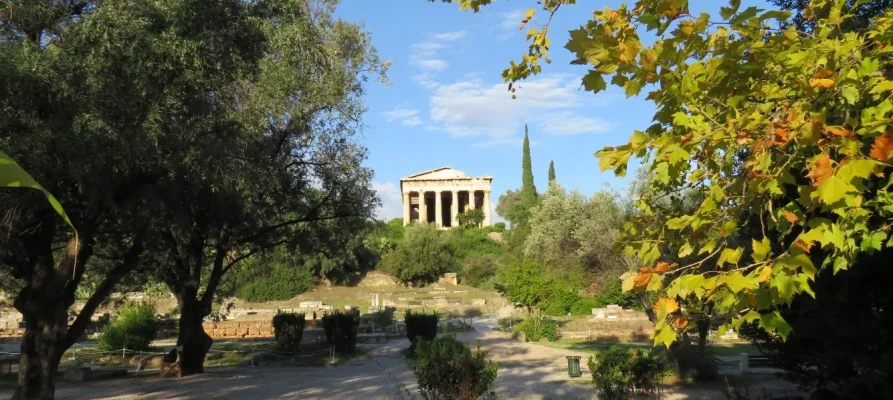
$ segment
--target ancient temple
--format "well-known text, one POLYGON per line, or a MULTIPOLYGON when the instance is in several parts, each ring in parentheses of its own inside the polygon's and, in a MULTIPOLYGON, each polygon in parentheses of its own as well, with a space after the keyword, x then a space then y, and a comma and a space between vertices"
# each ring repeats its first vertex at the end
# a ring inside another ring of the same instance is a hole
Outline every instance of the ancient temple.
POLYGON ((404 224, 408 224, 412 221, 435 223, 439 228, 447 228, 459 226, 457 215, 471 209, 482 209, 484 214, 483 226, 488 226, 492 224, 490 201, 491 176, 469 177, 463 172, 446 166, 435 169, 414 174, 401 179, 401 187, 403 202, 403 216, 404 224))

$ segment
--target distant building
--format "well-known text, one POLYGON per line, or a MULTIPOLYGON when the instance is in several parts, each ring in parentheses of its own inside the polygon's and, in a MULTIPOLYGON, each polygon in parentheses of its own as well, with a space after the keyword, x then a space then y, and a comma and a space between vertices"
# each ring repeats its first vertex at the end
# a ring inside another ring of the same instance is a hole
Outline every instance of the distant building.
POLYGON ((492 177, 488 176, 474 177, 469 177, 463 172, 447 166, 411 175, 401 179, 401 188, 403 203, 403 218, 405 226, 412 221, 433 222, 440 228, 458 227, 457 215, 469 209, 482 209, 484 213, 483 226, 490 226, 492 221, 490 206, 490 196, 492 177))

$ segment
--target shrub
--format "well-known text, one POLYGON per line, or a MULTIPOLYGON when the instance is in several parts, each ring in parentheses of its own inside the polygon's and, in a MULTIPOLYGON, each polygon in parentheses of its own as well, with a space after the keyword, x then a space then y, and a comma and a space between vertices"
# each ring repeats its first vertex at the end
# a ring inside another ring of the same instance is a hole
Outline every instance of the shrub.
POLYGON ((706 351, 691 343, 687 340, 681 340, 673 343, 672 348, 672 354, 678 370, 677 372, 681 380, 686 381, 690 379, 699 382, 706 382, 717 381, 719 377, 717 360, 706 351))
POLYGON ((455 270, 456 261, 446 233, 438 231, 433 224, 414 224, 407 227, 404 237, 393 250, 384 255, 381 262, 381 269, 391 275, 402 283, 415 286, 419 286, 435 282, 442 273, 455 270))
POLYGON ((493 227, 495 232, 505 232, 506 228, 506 226, 505 222, 498 222, 493 225, 493 227))
POLYGON ((623 292, 619 280, 612 279, 603 286, 601 291, 595 297, 595 308, 602 308, 608 305, 613 304, 632 309, 641 309, 641 305, 636 297, 636 295, 631 292, 623 292))
POLYGON ((423 398, 431 400, 451 399, 462 400, 471 400, 481 398, 490 390, 497 375, 498 365, 486 359, 487 352, 477 349, 473 352, 463 343, 450 336, 444 338, 419 341, 416 350, 416 362, 411 368, 417 379, 420 391, 423 398))
POLYGON ((472 257, 488 255, 497 258, 503 255, 504 251, 502 244, 490 238, 487 234, 492 230, 487 228, 470 228, 454 229, 446 233, 449 239, 449 243, 456 258, 460 260, 466 260, 472 257))
POLYGON ((657 392, 662 377, 666 369, 667 364, 657 351, 625 350, 615 346, 611 346, 595 356, 591 356, 588 361, 588 366, 592 375, 593 381, 600 393, 599 398, 610 399, 627 399, 630 393, 651 394, 657 392))
POLYGON ((272 321, 276 341, 281 349, 291 351, 299 351, 305 327, 305 318, 304 314, 294 313, 289 313, 277 312, 272 321))
POLYGON ((109 325, 104 328, 97 346, 100 351, 113 351, 123 349, 142 351, 148 350, 150 343, 157 335, 159 323, 156 317, 156 307, 148 302, 122 307, 117 319, 109 325))
POLYGON ((596 300, 592 298, 580 297, 572 306, 570 312, 573 315, 589 315, 592 313, 592 309, 597 307, 596 300))
POLYGON ((312 271, 301 266, 272 265, 268 267, 251 270, 246 268, 243 272, 250 276, 241 279, 242 283, 235 292, 235 296, 240 299, 251 302, 264 302, 290 299, 313 288, 314 282, 312 271))
POLYGON ((573 305, 580 301, 581 297, 576 293, 566 288, 560 287, 563 284, 552 284, 546 293, 549 293, 541 305, 542 310, 544 314, 554 316, 564 316, 571 312, 573 305))
POLYGON ((479 227, 484 220, 484 214, 483 210, 479 209, 470 209, 465 212, 459 213, 456 217, 458 222, 461 226, 470 227, 479 227))
POLYGON ((515 325, 514 332, 517 333, 524 333, 526 341, 537 342, 544 338, 551 342, 557 341, 559 339, 558 330, 558 323, 550 318, 536 317, 530 317, 515 325))
POLYGON ((467 258, 463 263, 462 269, 459 276, 464 284, 476 287, 480 287, 486 284, 490 279, 496 275, 497 271, 497 264, 493 257, 488 255, 480 255, 467 258))
POLYGON ((382 327, 390 326, 394 323, 394 319, 395 309, 391 307, 385 307, 384 309, 376 312, 372 314, 372 321, 375 326, 382 327))
POLYGON ((415 313, 411 310, 407 310, 405 314, 404 322, 406 326, 406 334, 411 343, 410 349, 415 349, 416 344, 421 340, 431 340, 435 339, 437 335, 438 315, 435 313, 430 314, 422 313, 415 313))
POLYGON ((323 316, 322 321, 326 335, 327 343, 335 348, 335 351, 339 353, 352 353, 356 351, 356 346, 359 322, 359 316, 357 311, 343 311, 339 310, 323 316))

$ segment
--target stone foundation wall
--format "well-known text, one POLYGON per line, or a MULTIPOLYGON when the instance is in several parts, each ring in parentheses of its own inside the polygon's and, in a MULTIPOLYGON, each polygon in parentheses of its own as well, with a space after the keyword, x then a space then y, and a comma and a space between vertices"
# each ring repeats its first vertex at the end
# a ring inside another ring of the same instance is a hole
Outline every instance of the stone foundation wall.
MULTIPOLYGON (((270 338, 274 337, 274 333, 272 321, 233 321, 223 321, 203 324, 205 332, 214 339, 260 338, 270 338)), ((321 328, 321 320, 307 320, 305 327, 305 335, 310 329, 321 328)))

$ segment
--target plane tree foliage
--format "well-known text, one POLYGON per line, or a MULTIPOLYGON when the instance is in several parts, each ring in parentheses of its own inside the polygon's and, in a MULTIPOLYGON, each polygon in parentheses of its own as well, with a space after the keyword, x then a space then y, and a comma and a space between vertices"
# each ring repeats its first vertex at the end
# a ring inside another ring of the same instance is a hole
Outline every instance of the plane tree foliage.
MULTIPOLYGON (((639 162, 653 176, 648 185, 657 193, 691 192, 703 198, 695 209, 656 214, 647 196, 636 200, 637 213, 621 235, 625 252, 643 262, 640 270, 622 276, 624 290, 659 294, 653 306, 657 319, 654 341, 668 345, 675 341, 678 333, 691 329, 688 312, 679 302, 689 296, 721 306, 732 317, 720 330, 751 322, 784 340, 792 330, 779 310, 800 294, 814 296, 812 286, 820 270, 841 271, 854 267, 855 258, 893 246, 889 232, 893 210, 891 171, 893 147, 893 59, 893 9, 871 20, 864 29, 852 30, 848 24, 855 12, 850 1, 812 0, 802 15, 815 26, 807 31, 790 22, 792 12, 741 6, 733 0, 716 14, 690 12, 687 0, 642 0, 632 4, 595 11, 591 20, 571 32, 565 48, 575 56, 572 63, 587 68, 581 83, 586 90, 599 94, 610 84, 621 88, 629 96, 643 95, 656 106, 651 127, 632 133, 627 143, 597 151, 600 167, 623 177, 630 162, 639 162), (753 230, 746 242, 737 233, 743 229, 753 230)), ((546 0, 519 20, 530 44, 526 52, 502 72, 510 84, 541 72, 544 63, 550 63, 549 19, 576 2, 572 0, 546 0)), ((477 11, 490 0, 458 0, 461 8, 477 11)))

